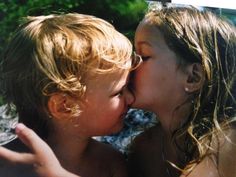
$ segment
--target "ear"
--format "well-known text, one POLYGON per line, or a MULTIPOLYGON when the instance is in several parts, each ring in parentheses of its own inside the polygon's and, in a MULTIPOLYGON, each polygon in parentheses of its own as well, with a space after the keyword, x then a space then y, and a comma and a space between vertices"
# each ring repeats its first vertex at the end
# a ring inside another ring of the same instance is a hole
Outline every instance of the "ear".
POLYGON ((71 106, 75 104, 72 98, 68 95, 64 93, 58 93, 51 95, 48 101, 48 108, 51 115, 55 118, 65 120, 71 117, 72 113, 72 111, 73 110, 69 109, 73 107, 71 106))
POLYGON ((199 91, 203 85, 205 80, 205 76, 203 68, 201 64, 199 63, 194 63, 187 66, 187 77, 185 83, 185 88, 184 88, 186 92, 191 93, 199 91))

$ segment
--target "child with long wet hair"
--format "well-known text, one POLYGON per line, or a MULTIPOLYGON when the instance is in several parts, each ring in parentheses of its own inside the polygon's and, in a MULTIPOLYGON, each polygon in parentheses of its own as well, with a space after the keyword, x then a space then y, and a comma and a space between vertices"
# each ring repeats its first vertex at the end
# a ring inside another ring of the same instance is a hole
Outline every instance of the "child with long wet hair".
POLYGON ((231 176, 236 173, 235 168, 236 159, 231 156, 236 150, 236 131, 235 127, 236 101, 236 32, 235 26, 211 13, 212 12, 202 11, 192 7, 167 7, 159 10, 151 10, 146 15, 139 25, 136 32, 135 41, 136 52, 141 55, 144 61, 142 65, 135 71, 135 93, 136 100, 133 106, 146 109, 155 113, 159 118, 161 126, 158 125, 146 131, 135 139, 130 156, 130 162, 133 176, 180 176, 209 176, 209 172, 213 176, 231 176))

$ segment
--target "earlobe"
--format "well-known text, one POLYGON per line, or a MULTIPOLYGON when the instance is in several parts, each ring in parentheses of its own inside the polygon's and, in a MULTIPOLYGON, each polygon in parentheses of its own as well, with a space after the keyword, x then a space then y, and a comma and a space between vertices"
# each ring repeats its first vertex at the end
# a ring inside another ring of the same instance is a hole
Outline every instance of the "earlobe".
POLYGON ((71 116, 70 102, 69 98, 70 99, 68 95, 61 93, 57 93, 52 95, 51 95, 48 101, 48 108, 51 115, 55 118, 59 119, 63 119, 67 118, 71 116))
POLYGON ((205 79, 204 75, 204 71, 201 64, 199 63, 194 63, 187 66, 187 77, 185 85, 185 88, 184 88, 186 92, 190 93, 197 92, 200 90, 203 85, 205 79))

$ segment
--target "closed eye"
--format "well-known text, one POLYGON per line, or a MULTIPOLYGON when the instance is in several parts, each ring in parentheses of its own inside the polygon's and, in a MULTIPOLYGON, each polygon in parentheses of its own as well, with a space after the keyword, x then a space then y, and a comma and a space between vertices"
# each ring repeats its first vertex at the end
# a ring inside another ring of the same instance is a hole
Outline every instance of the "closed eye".
POLYGON ((143 61, 144 62, 150 59, 150 56, 141 56, 141 57, 143 61))
POLYGON ((118 96, 119 96, 123 95, 123 88, 122 90, 114 94, 113 97, 118 96))
POLYGON ((112 97, 122 96, 123 94, 124 88, 126 87, 126 83, 121 89, 112 95, 112 97))

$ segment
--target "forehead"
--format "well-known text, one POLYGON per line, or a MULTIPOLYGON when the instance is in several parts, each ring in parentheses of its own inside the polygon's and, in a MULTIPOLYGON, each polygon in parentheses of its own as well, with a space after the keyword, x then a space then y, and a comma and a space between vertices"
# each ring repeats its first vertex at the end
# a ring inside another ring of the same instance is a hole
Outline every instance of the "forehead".
POLYGON ((152 25, 150 25, 144 22, 141 22, 138 27, 135 34, 135 45, 136 47, 141 45, 148 46, 150 46, 149 47, 154 45, 159 47, 160 48, 164 48, 166 47, 164 37, 160 30, 156 27, 152 25))
POLYGON ((135 42, 146 41, 155 42, 159 41, 157 42, 164 42, 163 34, 162 34, 158 28, 152 25, 150 25, 144 22, 141 22, 138 26, 136 31, 135 34, 135 42))
POLYGON ((102 74, 97 74, 88 80, 87 85, 86 83, 87 89, 103 89, 110 90, 116 87, 118 87, 122 85, 125 85, 128 79, 129 74, 129 70, 126 70, 122 69, 114 73, 102 74))

